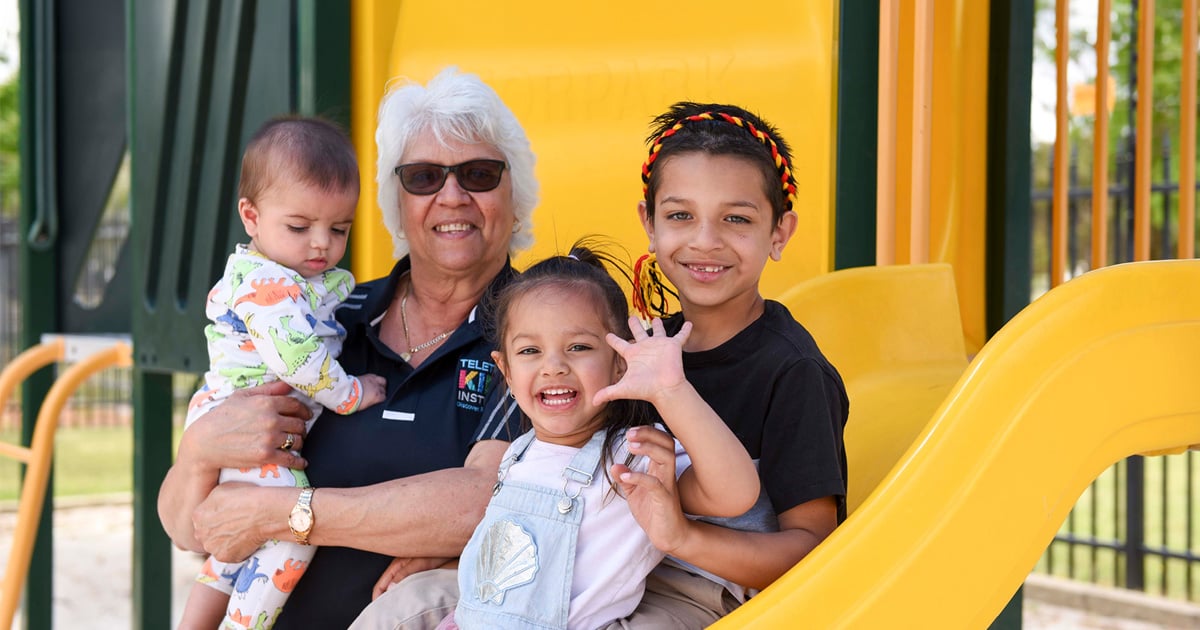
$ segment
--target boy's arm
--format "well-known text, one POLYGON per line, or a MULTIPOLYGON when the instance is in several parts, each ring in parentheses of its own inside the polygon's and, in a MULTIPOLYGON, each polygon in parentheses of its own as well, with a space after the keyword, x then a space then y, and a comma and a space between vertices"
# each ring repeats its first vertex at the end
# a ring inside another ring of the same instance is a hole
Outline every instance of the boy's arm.
POLYGON ((735 583, 752 588, 763 589, 780 577, 808 554, 833 531, 837 524, 836 505, 834 497, 824 497, 806 502, 778 515, 780 531, 767 533, 735 530, 699 521, 687 520, 675 545, 660 549, 668 554, 735 583))
POLYGON ((764 588, 796 564, 832 532, 837 522, 837 509, 834 497, 821 497, 800 504, 778 515, 780 531, 767 533, 735 530, 687 518, 680 509, 674 473, 675 453, 672 438, 663 432, 649 427, 637 427, 629 432, 629 452, 648 458, 649 465, 645 473, 634 472, 622 465, 613 465, 611 472, 620 485, 635 518, 657 548, 661 551, 735 583, 758 589, 764 588))
POLYGON ((757 469, 742 444, 728 427, 687 381, 683 381, 674 387, 660 390, 653 401, 666 425, 670 427, 691 460, 691 466, 680 474, 677 481, 679 501, 683 511, 690 514, 727 517, 742 515, 753 506, 759 495, 760 487, 757 469))

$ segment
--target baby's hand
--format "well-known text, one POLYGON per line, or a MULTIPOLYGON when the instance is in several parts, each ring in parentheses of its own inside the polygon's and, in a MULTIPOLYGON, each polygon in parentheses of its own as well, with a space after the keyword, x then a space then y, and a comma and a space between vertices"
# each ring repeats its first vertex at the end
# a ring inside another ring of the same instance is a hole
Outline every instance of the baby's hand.
POLYGON ((682 365, 682 347, 692 331, 691 322, 685 322, 678 333, 672 337, 667 337, 662 321, 657 318, 652 320, 653 336, 649 336, 636 318, 630 317, 629 326, 634 338, 633 342, 626 341, 610 333, 605 340, 625 360, 626 370, 617 383, 602 389, 594 396, 593 403, 597 405, 607 401, 619 399, 636 399, 656 403, 656 398, 673 389, 687 384, 682 365))
POLYGON ((386 379, 380 376, 373 374, 365 374, 358 377, 363 389, 361 402, 358 408, 363 409, 384 401, 386 398, 386 379))

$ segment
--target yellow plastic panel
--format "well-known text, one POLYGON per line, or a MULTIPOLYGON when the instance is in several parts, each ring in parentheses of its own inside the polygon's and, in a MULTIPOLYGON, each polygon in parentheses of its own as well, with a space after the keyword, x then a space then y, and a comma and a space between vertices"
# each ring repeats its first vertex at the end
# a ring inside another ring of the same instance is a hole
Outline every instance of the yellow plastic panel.
POLYGON ((373 130, 377 105, 388 76, 406 76, 423 83, 448 64, 479 75, 499 92, 527 129, 537 158, 537 173, 542 187, 541 202, 534 215, 536 245, 517 260, 519 266, 563 249, 584 233, 614 236, 635 256, 645 250, 646 240, 636 219, 636 204, 641 198, 640 168, 645 158, 649 119, 677 100, 732 102, 756 110, 778 127, 793 146, 798 177, 800 226, 781 263, 769 265, 762 286, 768 296, 831 269, 831 244, 835 3, 824 0, 786 2, 748 1, 736 5, 710 0, 687 3, 635 0, 613 0, 605 3, 460 1, 452 4, 436 1, 357 0, 353 5, 355 82, 353 96, 355 139, 364 168, 364 185, 357 228, 354 270, 360 278, 378 277, 390 267, 390 244, 375 207, 373 130), (382 38, 385 23, 391 26, 391 37, 382 38))
POLYGON ((351 135, 358 156, 361 187, 357 216, 352 233, 351 266, 359 282, 383 276, 391 269, 392 242, 385 229, 377 204, 375 136, 378 105, 389 74, 386 50, 390 49, 400 3, 388 1, 354 1, 351 7, 352 34, 351 39, 351 135))
POLYGON ((1094 271, 1054 289, 1019 314, 986 344, 905 455, 855 513, 802 563, 716 626, 794 628, 799 620, 811 628, 924 628, 934 619, 940 628, 984 628, 991 622, 1026 577, 1085 487, 1110 465, 1131 454, 1174 450, 1200 442, 1200 314, 1200 260, 1131 263, 1094 271))
POLYGON ((856 268, 834 272, 803 282, 779 298, 815 338, 826 357, 837 367, 845 382, 851 405, 845 433, 849 473, 847 508, 852 514, 904 453, 961 376, 967 366, 953 272, 949 264, 942 263, 856 268))

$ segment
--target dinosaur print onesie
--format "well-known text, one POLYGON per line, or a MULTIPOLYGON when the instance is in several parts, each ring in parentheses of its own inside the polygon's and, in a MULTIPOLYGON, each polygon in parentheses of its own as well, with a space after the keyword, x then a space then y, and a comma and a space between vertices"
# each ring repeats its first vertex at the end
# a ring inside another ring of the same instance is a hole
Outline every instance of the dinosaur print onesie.
MULTIPOLYGON (((348 297, 355 285, 352 273, 337 267, 308 278, 239 244, 227 262, 224 274, 207 296, 206 315, 212 322, 205 328, 210 362, 204 384, 191 400, 185 427, 237 390, 283 379, 294 388, 293 394, 313 411, 309 427, 324 407, 344 415, 358 410, 363 388, 358 378, 348 375, 336 360, 345 331, 334 319, 334 311, 348 297)), ((269 541, 247 560, 237 563, 206 562, 197 581, 231 595, 225 628, 270 627, 311 559, 316 548, 288 541, 269 541)), ((269 486, 308 487, 304 471, 268 466, 250 469, 222 469, 220 481, 243 481, 269 486)))

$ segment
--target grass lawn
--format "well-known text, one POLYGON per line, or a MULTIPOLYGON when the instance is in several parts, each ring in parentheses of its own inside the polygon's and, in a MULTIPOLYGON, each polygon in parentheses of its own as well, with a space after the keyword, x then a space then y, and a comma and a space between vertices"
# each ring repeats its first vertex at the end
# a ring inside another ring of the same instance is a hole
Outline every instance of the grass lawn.
MULTIPOLYGON (((73 428, 64 427, 57 430, 55 451, 54 494, 59 497, 128 492, 132 490, 132 454, 133 450, 132 431, 130 427, 95 427, 73 428)), ((17 499, 20 481, 18 465, 15 461, 5 458, 0 460, 0 502, 17 499)), ((16 444, 18 432, 14 429, 0 431, 0 440, 16 444)))
MULTIPOLYGON (((1152 549, 1168 549, 1174 552, 1200 552, 1200 451, 1145 459, 1144 508, 1143 525, 1146 545, 1152 549)), ((1059 533, 1116 544, 1124 539, 1126 514, 1123 499, 1126 483, 1125 462, 1106 470, 1081 496, 1059 533)), ((1061 577, 1111 586, 1123 586, 1127 569, 1124 554, 1114 549, 1074 545, 1062 541, 1053 543, 1036 566, 1038 571, 1061 577)), ((1200 602, 1200 566, 1181 559, 1166 559, 1150 554, 1144 568, 1145 592, 1175 599, 1200 602)))

